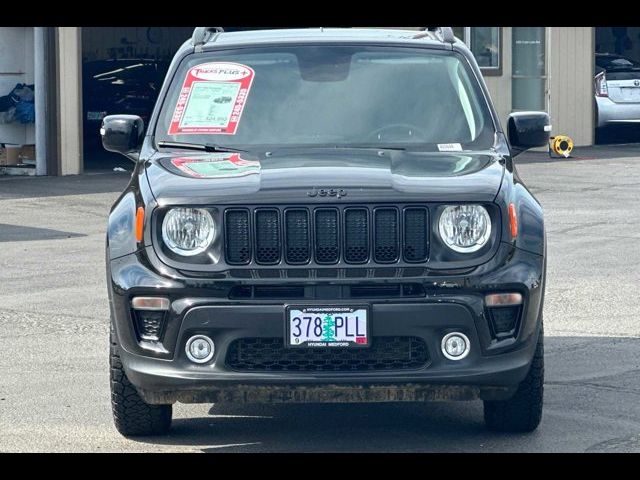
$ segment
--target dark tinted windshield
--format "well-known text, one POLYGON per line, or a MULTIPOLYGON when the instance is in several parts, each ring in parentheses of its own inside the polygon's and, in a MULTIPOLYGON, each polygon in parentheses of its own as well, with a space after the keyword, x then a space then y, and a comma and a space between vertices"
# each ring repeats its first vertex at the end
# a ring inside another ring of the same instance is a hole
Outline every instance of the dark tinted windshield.
POLYGON ((631 69, 640 68, 640 64, 630 59, 624 57, 612 55, 596 55, 596 66, 606 70, 623 69, 631 69))
POLYGON ((483 149, 492 147, 495 129, 485 100, 474 76, 464 58, 448 51, 402 48, 350 46, 299 46, 295 47, 267 47, 193 55, 181 63, 163 106, 155 133, 157 141, 205 143, 239 147, 276 146, 357 146, 362 145, 422 147, 437 149, 438 144, 461 144, 462 148, 483 149))

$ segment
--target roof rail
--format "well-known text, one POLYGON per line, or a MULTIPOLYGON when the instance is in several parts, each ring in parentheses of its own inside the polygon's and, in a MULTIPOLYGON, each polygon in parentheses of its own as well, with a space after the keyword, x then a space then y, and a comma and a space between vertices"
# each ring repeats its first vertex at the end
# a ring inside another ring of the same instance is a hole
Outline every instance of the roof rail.
POLYGON ((195 47, 203 45, 209 40, 212 34, 221 33, 225 30, 221 27, 196 27, 192 35, 192 42, 195 47))
MULTIPOLYGON (((428 32, 432 32, 439 36, 440 41, 447 43, 453 44, 456 40, 451 27, 423 27, 421 31, 428 32)), ((413 38, 421 38, 425 37, 428 33, 421 33, 414 36, 413 38)))

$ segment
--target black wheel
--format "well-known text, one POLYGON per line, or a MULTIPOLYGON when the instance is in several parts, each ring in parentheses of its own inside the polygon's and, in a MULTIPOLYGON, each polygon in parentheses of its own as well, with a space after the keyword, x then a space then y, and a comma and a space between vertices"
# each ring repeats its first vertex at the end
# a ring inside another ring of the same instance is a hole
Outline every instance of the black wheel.
POLYGON ((513 397, 503 401, 484 401, 484 419, 488 428, 495 431, 510 432, 530 432, 536 429, 541 421, 543 404, 544 362, 544 337, 542 327, 530 369, 526 377, 519 385, 513 397))
POLYGON ((110 341, 110 379, 112 412, 116 428, 123 436, 137 436, 160 435, 168 433, 171 424, 172 414, 172 405, 152 405, 147 403, 142 399, 128 379, 123 368, 121 360, 118 354, 118 348, 113 328, 111 324, 110 341))

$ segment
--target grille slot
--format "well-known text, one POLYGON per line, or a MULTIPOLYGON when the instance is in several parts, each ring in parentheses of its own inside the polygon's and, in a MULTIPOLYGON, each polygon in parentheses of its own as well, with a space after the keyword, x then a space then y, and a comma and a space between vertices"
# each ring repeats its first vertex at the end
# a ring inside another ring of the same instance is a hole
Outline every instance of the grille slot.
POLYGON ((346 209, 344 215, 345 245, 345 249, 344 253, 345 261, 349 263, 363 263, 367 261, 369 257, 369 239, 368 210, 360 208, 346 209))
POLYGON ((244 338, 233 341, 229 347, 226 358, 227 367, 237 371, 292 371, 297 372, 352 371, 406 370, 423 368, 428 365, 429 357, 426 343, 419 337, 388 336, 390 337, 373 337, 371 346, 367 348, 311 348, 307 349, 285 348, 283 338, 244 338))
POLYGON ((279 214, 278 210, 274 209, 260 209, 256 211, 256 259, 257 263, 265 265, 272 265, 277 264, 280 260, 281 242, 280 237, 279 214))
POLYGON ((227 210, 225 216, 225 238, 226 254, 228 263, 235 265, 240 265, 249 263, 251 256, 250 227, 249 226, 249 212, 243 209, 241 210, 227 210))
POLYGON ((408 262, 422 262, 426 261, 428 253, 428 212, 426 208, 418 207, 411 207, 404 210, 404 238, 403 249, 404 259, 408 262))
POLYGON ((315 235, 316 239, 315 244, 315 254, 316 262, 320 264, 330 264, 337 263, 339 259, 339 232, 338 211, 335 209, 317 209, 315 213, 315 235))
POLYGON ((398 211, 394 208, 379 208, 374 211, 375 219, 374 248, 375 256, 375 260, 380 263, 391 263, 397 261, 399 257, 399 246, 398 211))
MULTIPOLYGON (((231 206, 224 211, 224 251, 227 264, 242 266, 308 265, 312 268, 326 265, 353 266, 328 277, 341 278, 392 276, 422 276, 425 269, 417 269, 409 264, 427 262, 429 257, 430 213, 426 205, 409 205, 394 206, 360 205, 335 207, 306 205, 294 205, 290 207, 261 206, 237 207, 231 206), (357 265, 367 269, 362 274, 357 265), (368 270, 376 265, 378 270, 368 270)), ((260 278, 289 277, 288 273, 261 274, 264 269, 257 268, 249 277, 260 278)), ((317 275, 300 274, 299 278, 324 277, 324 272, 317 275)))
POLYGON ((285 240, 286 244, 285 257, 287 263, 292 264, 304 264, 310 262, 310 239, 309 216, 307 210, 303 209, 290 209, 285 212, 285 240))

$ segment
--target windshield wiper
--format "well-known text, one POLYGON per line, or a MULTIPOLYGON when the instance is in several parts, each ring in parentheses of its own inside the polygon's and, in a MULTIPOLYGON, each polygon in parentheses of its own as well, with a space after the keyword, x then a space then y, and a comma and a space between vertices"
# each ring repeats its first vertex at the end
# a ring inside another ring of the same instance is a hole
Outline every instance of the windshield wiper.
POLYGON ((336 145, 331 148, 338 149, 366 149, 387 150, 391 150, 404 151, 408 148, 401 146, 384 146, 372 144, 371 145, 365 144, 359 144, 357 145, 336 145))
POLYGON ((244 153, 248 151, 246 150, 213 144, 196 144, 177 142, 171 142, 161 141, 157 143, 158 147, 165 148, 178 148, 194 150, 198 150, 208 152, 233 152, 244 153))

